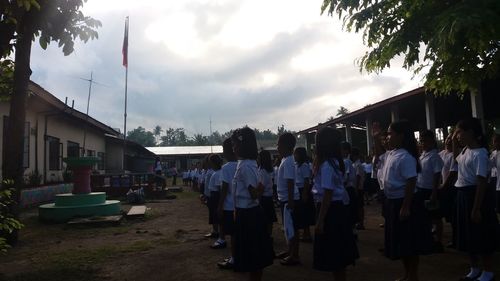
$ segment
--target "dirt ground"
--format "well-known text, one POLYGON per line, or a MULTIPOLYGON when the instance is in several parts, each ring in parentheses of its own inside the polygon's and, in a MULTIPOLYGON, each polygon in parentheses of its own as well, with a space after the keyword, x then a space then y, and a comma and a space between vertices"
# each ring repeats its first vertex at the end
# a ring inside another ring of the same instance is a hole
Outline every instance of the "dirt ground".
MULTIPOLYGON (((22 220, 26 227, 21 231, 19 244, 5 255, 0 256, 0 280, 16 281, 21 280, 114 280, 118 281, 195 280, 246 280, 246 275, 217 269, 216 263, 229 255, 229 249, 215 250, 208 248, 213 241, 202 237, 211 229, 207 224, 207 208, 200 204, 196 192, 184 191, 174 200, 164 200, 147 203, 148 211, 145 218, 125 221, 116 226, 71 226, 63 224, 44 224, 38 221, 36 208, 23 213, 22 220)), ((367 229, 359 232, 359 246, 361 257, 354 267, 348 267, 348 280, 394 280, 402 275, 401 262, 388 260, 377 251, 383 245, 383 229, 378 226, 382 221, 379 215, 380 206, 374 203, 366 207, 367 216, 367 229)), ((421 257, 421 280, 430 281, 443 281, 456 280, 468 270, 467 256, 452 250, 446 250, 445 254, 438 254, 421 257)), ((264 280, 332 280, 331 274, 312 270, 312 243, 301 243, 300 250, 302 265, 294 267, 284 267, 277 261, 264 271, 264 280)), ((276 223, 274 231, 275 251, 286 249, 281 226, 276 223)), ((500 261, 498 253, 495 257, 496 275, 500 277, 500 261)), ((122 205, 125 212, 131 205, 122 205)), ((445 240, 449 239, 449 228, 447 225, 447 236, 445 240)))

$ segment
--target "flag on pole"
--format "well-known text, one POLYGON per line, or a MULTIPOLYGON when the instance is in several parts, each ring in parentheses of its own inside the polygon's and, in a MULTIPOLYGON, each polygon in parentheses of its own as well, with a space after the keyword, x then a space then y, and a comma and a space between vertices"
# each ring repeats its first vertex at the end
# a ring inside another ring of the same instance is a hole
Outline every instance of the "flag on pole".
POLYGON ((123 66, 127 68, 128 66, 128 34, 129 24, 129 20, 128 15, 126 18, 124 36, 123 45, 122 49, 123 61, 123 66))

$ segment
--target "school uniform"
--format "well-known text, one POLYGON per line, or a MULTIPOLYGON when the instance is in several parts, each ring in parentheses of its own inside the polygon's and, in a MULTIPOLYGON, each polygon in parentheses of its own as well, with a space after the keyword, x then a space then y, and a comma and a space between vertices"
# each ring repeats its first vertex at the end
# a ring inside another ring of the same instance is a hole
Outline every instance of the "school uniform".
POLYGON ((302 199, 303 189, 305 185, 306 180, 310 182, 312 173, 309 163, 304 163, 300 166, 295 162, 295 175, 296 175, 294 183, 299 192, 302 206, 301 210, 302 226, 304 228, 315 225, 316 221, 316 213, 314 201, 311 193, 306 203, 302 199))
POLYGON ((360 220, 358 209, 359 207, 359 202, 358 193, 355 187, 356 173, 353 164, 353 162, 348 158, 343 159, 345 168, 344 178, 345 188, 348 193, 350 199, 349 208, 349 214, 353 228, 360 220))
MULTIPOLYGON (((456 188, 453 183, 451 187, 449 187, 444 191, 440 193, 439 201, 440 205, 440 209, 441 213, 447 222, 452 222, 454 215, 456 207, 455 203, 456 199, 456 188)), ((439 154, 443 162, 443 166, 441 172, 441 179, 443 183, 446 180, 451 172, 457 172, 457 164, 452 151, 442 150, 439 154)))
POLYGON ((349 217, 349 197, 343 185, 343 176, 339 168, 338 161, 332 159, 322 163, 314 178, 314 184, 312 190, 313 196, 317 206, 317 213, 319 214, 325 193, 325 190, 332 190, 331 202, 323 222, 324 228, 324 234, 314 234, 313 255, 313 269, 331 272, 341 270, 349 265, 353 265, 359 257, 359 253, 352 230, 352 226, 349 217))
POLYGON ((499 154, 497 150, 494 150, 491 154, 490 158, 490 162, 492 167, 491 172, 491 181, 493 187, 494 185, 496 192, 495 190, 496 204, 496 210, 500 215, 500 181, 498 178, 498 171, 500 171, 500 152, 499 154))
MULTIPOLYGON (((294 159, 292 155, 285 157, 281 160, 281 163, 278 169, 277 178, 277 190, 278 200, 280 204, 280 208, 282 217, 283 217, 284 211, 283 213, 284 206, 288 201, 288 181, 291 180, 295 181, 296 177, 295 172, 295 163, 294 159)), ((296 185, 294 184, 293 192, 294 208, 292 211, 292 217, 293 223, 295 230, 299 229, 303 227, 303 222, 301 208, 300 194, 298 189, 296 185)))
POLYGON ((274 206, 273 197, 273 182, 272 178, 273 176, 273 172, 269 172, 261 168, 259 171, 259 179, 260 183, 264 186, 264 189, 261 200, 259 201, 264 211, 265 216, 267 224, 271 224, 277 221, 277 218, 274 206))
POLYGON ((234 190, 233 181, 237 166, 237 161, 231 161, 223 165, 221 169, 221 183, 223 182, 228 185, 227 195, 224 199, 223 206, 223 215, 222 219, 221 224, 224 234, 233 235, 234 231, 234 190))
POLYGON ((220 180, 221 170, 214 171, 212 170, 208 170, 206 176, 204 180, 205 184, 205 189, 210 192, 210 196, 208 199, 208 208, 209 224, 219 224, 219 217, 217 214, 217 208, 219 207, 220 191, 221 182, 220 180))
POLYGON ((259 176, 256 160, 239 160, 237 166, 233 181, 234 191, 235 218, 234 233, 233 239, 234 241, 234 270, 240 272, 253 272, 261 270, 273 263, 274 255, 272 241, 268 233, 267 228, 264 211, 259 204, 259 200, 252 198, 249 191, 249 186, 257 189, 259 176))
MULTIPOLYGON (((433 149, 429 151, 423 151, 420 156, 419 159, 421 170, 418 174, 417 179, 416 188, 417 186, 417 196, 420 196, 419 200, 423 200, 424 202, 431 199, 432 194, 434 186, 434 178, 436 174, 441 174, 443 165, 443 162, 436 149, 433 149)), ((442 215, 439 208, 431 210, 426 209, 426 216, 428 220, 435 219, 440 219, 442 215)))
MULTIPOLYGON (((364 204, 364 185, 365 173, 363 165, 359 159, 352 164, 354 173, 354 182, 355 188, 357 188, 356 183, 358 176, 360 179, 361 185, 361 189, 356 189, 357 193, 356 193, 358 200, 358 208, 360 208, 365 205, 364 204)), ((359 216, 359 213, 356 214, 359 216)), ((362 218, 357 218, 360 219, 362 218)))
POLYGON ((485 148, 478 148, 474 149, 466 148, 456 158, 458 165, 458 176, 455 185, 457 188, 457 237, 456 246, 459 251, 469 252, 469 254, 488 255, 494 253, 496 246, 496 229, 498 221, 494 208, 493 188, 486 188, 480 211, 481 215, 481 221, 477 223, 472 222, 471 217, 473 207, 477 188, 477 176, 487 178, 489 171, 489 162, 488 153, 485 148))
POLYGON ((396 149, 388 152, 381 173, 381 180, 383 184, 386 199, 384 206, 385 223, 384 252, 385 256, 394 260, 406 257, 432 253, 432 238, 430 222, 424 218, 424 202, 417 196, 413 196, 410 208, 410 215, 405 221, 400 221, 400 212, 404 199, 407 180, 417 177, 417 160, 404 149, 396 149))
MULTIPOLYGON (((209 170, 206 170, 203 176, 199 175, 200 184, 200 188, 203 187, 203 193, 204 195, 207 199, 207 206, 209 213, 209 224, 213 225, 214 224, 218 224, 218 220, 216 212, 214 209, 215 199, 218 199, 216 198, 211 198, 212 193, 211 192, 209 185, 211 176, 212 176, 214 172, 212 169, 207 169, 209 170), (206 185, 202 182, 206 181, 207 183, 206 185)), ((215 197, 218 194, 214 194, 215 197)))

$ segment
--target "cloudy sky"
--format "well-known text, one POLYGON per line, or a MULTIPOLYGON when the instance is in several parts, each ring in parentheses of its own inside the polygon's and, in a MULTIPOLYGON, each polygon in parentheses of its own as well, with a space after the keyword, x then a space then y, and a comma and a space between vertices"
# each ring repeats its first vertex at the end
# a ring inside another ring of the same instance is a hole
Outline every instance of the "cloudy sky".
POLYGON ((300 130, 324 121, 342 105, 352 111, 385 98, 408 91, 422 84, 420 79, 412 79, 412 74, 394 64, 392 68, 378 75, 361 74, 354 61, 368 51, 363 44, 361 35, 343 31, 337 16, 320 15, 321 0, 307 1, 257 0, 89 0, 83 9, 84 13, 101 21, 103 26, 99 30, 99 39, 87 43, 77 42, 74 53, 66 58, 53 42, 45 52, 35 43, 32 53, 33 80, 62 100, 74 100, 76 109, 85 112, 89 83, 78 78, 88 78, 93 70, 94 80, 102 85, 93 85, 89 115, 109 125, 123 130, 124 86, 125 69, 122 65, 122 45, 125 16, 130 16, 129 51, 128 105, 127 130, 140 126, 151 129, 156 125, 164 127, 184 127, 189 134, 199 133, 208 134, 210 116, 213 129, 222 132, 247 124, 252 127, 275 130, 281 123, 291 130, 300 130))

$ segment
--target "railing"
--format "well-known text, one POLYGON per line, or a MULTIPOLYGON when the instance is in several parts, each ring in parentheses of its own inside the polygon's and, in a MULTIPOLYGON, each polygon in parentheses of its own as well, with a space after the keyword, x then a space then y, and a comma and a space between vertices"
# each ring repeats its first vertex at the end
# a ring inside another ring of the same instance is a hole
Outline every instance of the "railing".
POLYGON ((107 174, 101 174, 91 175, 91 187, 93 192, 106 192, 108 196, 115 197, 125 196, 130 189, 134 190, 143 187, 146 192, 152 191, 155 184, 155 180, 157 176, 151 173, 111 173, 107 174))

